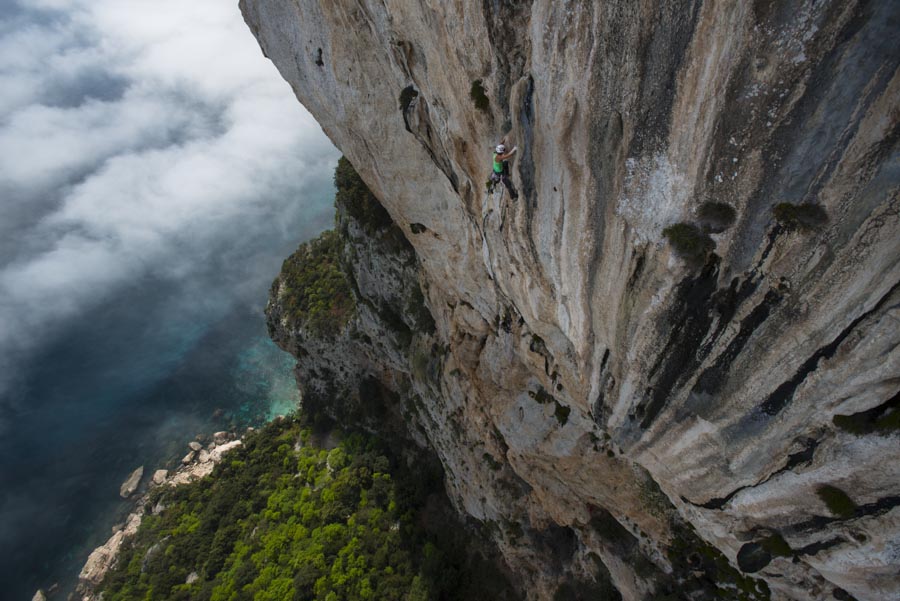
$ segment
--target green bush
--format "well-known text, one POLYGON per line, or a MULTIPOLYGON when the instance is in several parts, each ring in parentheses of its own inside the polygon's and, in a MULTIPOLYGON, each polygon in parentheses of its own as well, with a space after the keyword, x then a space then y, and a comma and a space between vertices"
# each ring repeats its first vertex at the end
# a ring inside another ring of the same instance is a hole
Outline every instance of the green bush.
POLYGON ((457 525, 443 522, 434 502, 426 503, 442 483, 440 475, 425 467, 414 473, 399 465, 393 465, 372 437, 347 435, 338 448, 329 452, 311 445, 310 436, 297 420, 285 419, 246 437, 243 446, 230 452, 231 461, 219 463, 211 476, 181 487, 161 487, 153 495, 167 507, 159 515, 146 515, 136 535, 124 544, 118 561, 100 587, 106 601, 169 600, 223 601, 232 599, 326 601, 437 599, 457 600, 508 599, 508 582, 487 562, 470 553, 457 525), (192 571, 200 577, 190 585, 185 582, 192 571), (425 525, 426 510, 431 523, 425 525))
POLYGON ((490 103, 481 79, 479 79, 472 82, 470 90, 470 98, 472 99, 476 109, 486 112, 488 112, 490 107, 490 103))
POLYGON ((665 228, 662 233, 670 242, 678 255, 691 264, 702 264, 715 247, 715 243, 710 236, 694 225, 686 223, 678 223, 665 228))
POLYGON ((835 486, 827 485, 820 485, 816 490, 817 495, 825 503, 829 510, 835 515, 842 518, 849 518, 854 517, 857 507, 853 501, 845 492, 835 486))
POLYGON ((811 203, 795 204, 783 202, 776 205, 773 209, 773 213, 777 221, 789 230, 799 230, 810 231, 818 228, 827 223, 828 219, 827 213, 819 206, 811 203))
POLYGON ((719 233, 731 226, 734 222, 737 214, 731 205, 720 202, 706 202, 700 205, 697 213, 700 224, 703 229, 713 233, 719 233))
POLYGON ((280 303, 288 318, 297 326, 305 327, 313 336, 332 336, 338 333, 355 314, 355 300, 341 263, 343 242, 335 231, 325 231, 317 238, 301 245, 298 250, 285 260, 280 274, 273 285, 273 294, 282 289, 280 303))
POLYGON ((760 541, 759 540, 760 545, 774 557, 786 557, 791 556, 793 552, 790 546, 780 534, 775 533, 760 541))

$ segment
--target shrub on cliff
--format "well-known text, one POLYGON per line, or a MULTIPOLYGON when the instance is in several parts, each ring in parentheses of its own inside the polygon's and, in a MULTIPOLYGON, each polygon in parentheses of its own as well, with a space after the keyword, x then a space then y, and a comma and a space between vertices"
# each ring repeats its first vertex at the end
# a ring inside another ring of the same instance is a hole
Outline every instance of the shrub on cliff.
POLYGON ((733 207, 727 203, 717 202, 704 202, 698 209, 697 214, 698 220, 702 228, 707 231, 714 233, 720 233, 724 231, 734 223, 736 217, 736 213, 733 207))
POLYGON ((319 336, 332 336, 339 332, 355 313, 355 300, 341 264, 343 242, 334 231, 326 231, 317 238, 301 245, 298 250, 284 261, 280 275, 273 285, 273 291, 281 290, 279 301, 285 313, 295 324, 306 328, 311 334, 319 336))
POLYGON ((470 90, 470 97, 474 104, 476 109, 486 112, 489 111, 490 103, 481 79, 472 82, 470 90))
POLYGON ((715 244, 710 236, 694 225, 686 223, 678 223, 665 228, 662 233, 669 240, 677 254, 691 264, 695 265, 702 264, 706 258, 715 248, 715 244))
POLYGON ((780 533, 775 533, 759 541, 762 548, 769 552, 774 557, 790 557, 793 552, 790 546, 780 533))
POLYGON ((820 485, 816 490, 817 494, 831 512, 835 515, 842 518, 849 518, 855 515, 857 507, 853 501, 843 490, 831 485, 820 485))

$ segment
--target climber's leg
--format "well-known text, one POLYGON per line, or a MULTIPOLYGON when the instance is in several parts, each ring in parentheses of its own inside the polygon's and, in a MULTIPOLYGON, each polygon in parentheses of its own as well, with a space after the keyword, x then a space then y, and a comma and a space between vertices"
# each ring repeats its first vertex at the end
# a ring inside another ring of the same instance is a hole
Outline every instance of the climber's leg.
POLYGON ((496 184, 501 181, 500 175, 493 171, 487 183, 487 190, 489 194, 493 194, 496 184))
POLYGON ((518 194, 514 186, 510 177, 504 174, 501 178, 501 180, 506 187, 510 194, 512 200, 516 200, 518 198, 518 194))

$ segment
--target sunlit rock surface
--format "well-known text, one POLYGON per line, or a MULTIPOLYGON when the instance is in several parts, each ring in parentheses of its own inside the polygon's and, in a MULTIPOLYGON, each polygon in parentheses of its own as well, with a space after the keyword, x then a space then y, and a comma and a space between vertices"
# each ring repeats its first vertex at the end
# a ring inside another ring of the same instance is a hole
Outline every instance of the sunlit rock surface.
MULTIPOLYGON (((244 17, 266 54, 382 202, 415 251, 413 264, 381 252, 362 236, 347 239, 367 298, 397 303, 397 276, 423 292, 436 328, 399 341, 375 310, 364 308, 339 343, 303 339, 269 307, 276 340, 300 354, 300 379, 327 363, 338 370, 338 388, 378 382, 387 416, 402 416, 412 437, 436 451, 447 469, 447 488, 458 507, 490 528, 530 599, 552 598, 565 578, 613 584, 627 600, 719 587, 726 596, 814 599, 900 597, 900 447, 896 425, 900 367, 900 163, 897 152, 900 87, 900 5, 894 2, 663 2, 344 0, 241 0, 244 17), (713 202, 730 204, 736 219, 713 229, 714 253, 696 263, 681 259, 662 235, 674 223, 702 224, 701 206, 713 202), (512 166, 520 201, 484 193, 492 148, 505 133, 519 149, 512 166), (808 230, 780 224, 772 211, 778 203, 815 204, 828 220, 808 230), (788 552, 759 551, 755 583, 735 571, 742 546, 781 538, 788 552), (819 492, 824 484, 840 489, 852 503, 839 514, 819 492), (480 79, 491 104, 478 111, 469 90, 480 79)), ((408 330, 416 324, 401 306, 393 306, 408 330)))

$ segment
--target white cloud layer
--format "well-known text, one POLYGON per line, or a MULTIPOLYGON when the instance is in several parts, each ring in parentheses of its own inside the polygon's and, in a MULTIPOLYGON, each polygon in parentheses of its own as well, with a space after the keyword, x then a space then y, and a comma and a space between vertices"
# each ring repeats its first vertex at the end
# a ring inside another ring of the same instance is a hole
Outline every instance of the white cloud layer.
POLYGON ((0 24, 0 394, 20 363, 60 325, 112 297, 123 286, 139 277, 188 278, 206 266, 211 254, 225 250, 239 254, 242 241, 278 230, 278 208, 307 196, 326 193, 337 154, 316 123, 297 102, 242 22, 235 0, 27 0, 0 24))

